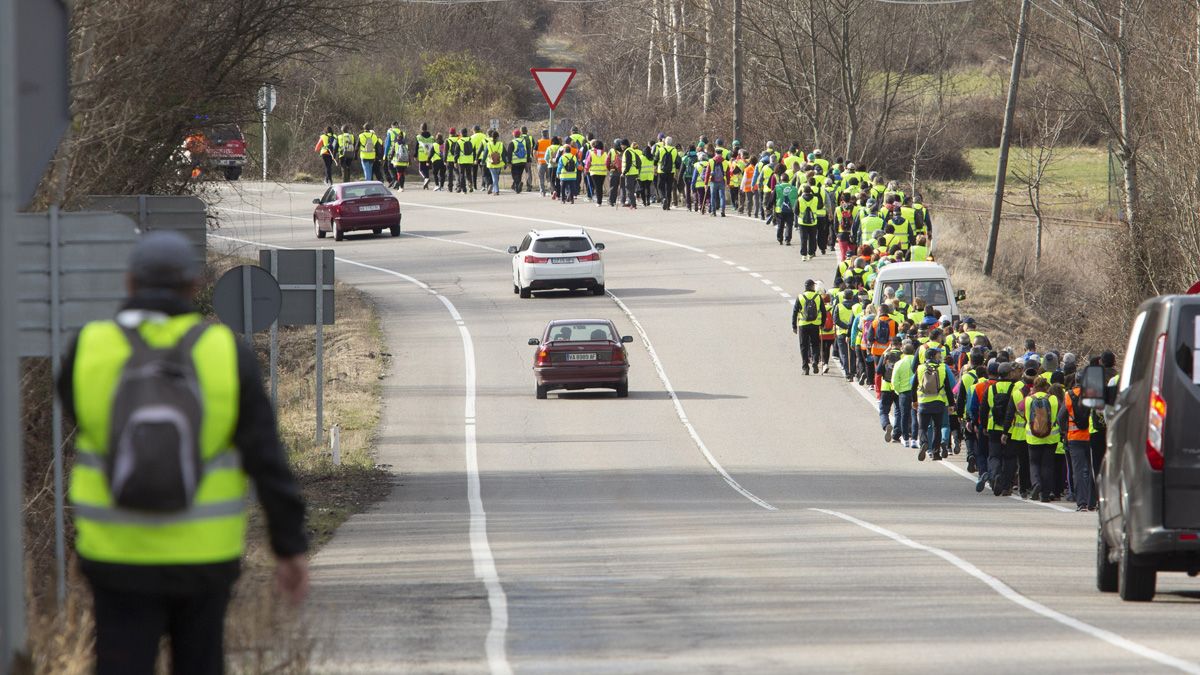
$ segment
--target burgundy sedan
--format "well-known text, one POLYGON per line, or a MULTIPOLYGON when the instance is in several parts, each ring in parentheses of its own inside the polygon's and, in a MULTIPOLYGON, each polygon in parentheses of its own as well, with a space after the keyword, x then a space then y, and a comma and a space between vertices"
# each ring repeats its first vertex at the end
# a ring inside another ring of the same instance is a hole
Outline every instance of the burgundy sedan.
POLYGON ((313 219, 317 238, 325 238, 328 232, 333 232, 335 240, 342 241, 346 232, 368 230, 378 235, 387 228, 393 237, 399 237, 401 216, 398 201, 387 187, 377 180, 345 183, 330 186, 321 198, 312 200, 315 205, 313 219))
POLYGON ((547 326, 541 339, 531 337, 529 344, 538 347, 533 366, 536 383, 536 398, 545 399, 550 390, 575 390, 595 388, 614 389, 618 397, 627 397, 629 361, 623 344, 632 342, 632 336, 621 336, 612 322, 605 319, 552 320, 547 326))

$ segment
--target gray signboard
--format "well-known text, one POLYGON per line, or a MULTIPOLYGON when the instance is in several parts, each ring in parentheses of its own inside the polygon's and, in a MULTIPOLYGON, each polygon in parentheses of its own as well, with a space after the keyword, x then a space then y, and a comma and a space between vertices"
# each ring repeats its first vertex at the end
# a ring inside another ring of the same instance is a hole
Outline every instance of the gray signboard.
POLYGON ((200 198, 192 196, 133 195, 129 196, 89 196, 84 203, 84 208, 96 211, 109 211, 125 215, 131 219, 141 231, 170 230, 179 232, 191 241, 196 248, 198 261, 205 262, 207 247, 207 207, 200 198))
POLYGON ((18 77, 17 118, 20 131, 12 141, 18 146, 19 165, 17 192, 21 206, 30 202, 69 122, 70 93, 69 88, 68 9, 62 0, 19 0, 16 4, 16 19, 20 29, 16 32, 18 77))
POLYGON ((329 249, 316 250, 260 250, 260 266, 272 270, 282 292, 282 304, 278 319, 281 326, 315 325, 317 315, 315 309, 319 306, 324 325, 334 325, 334 251, 329 249), (317 255, 321 255, 321 280, 323 291, 320 304, 316 302, 315 293, 317 278, 317 255), (277 256, 272 264, 272 255, 277 256))
POLYGON ((251 265, 242 265, 227 271, 216 283, 213 293, 213 307, 219 318, 233 331, 244 335, 267 329, 276 321, 281 305, 281 290, 273 277, 263 268, 251 265))

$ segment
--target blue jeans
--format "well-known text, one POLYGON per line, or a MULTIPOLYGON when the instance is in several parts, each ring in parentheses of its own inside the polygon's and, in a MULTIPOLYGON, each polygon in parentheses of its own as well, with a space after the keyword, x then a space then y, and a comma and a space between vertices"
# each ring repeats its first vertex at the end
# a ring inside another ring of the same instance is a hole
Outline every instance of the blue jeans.
POLYGON ((1077 506, 1092 508, 1096 507, 1096 493, 1094 489, 1091 466, 1090 441, 1067 441, 1067 448, 1073 485, 1073 492, 1077 506))
POLYGON ((907 440, 914 437, 914 429, 913 420, 914 412, 912 408, 914 398, 911 390, 907 392, 902 392, 898 394, 898 404, 895 411, 894 435, 898 429, 901 437, 907 440))
POLYGON ((719 208, 723 213, 726 207, 726 185, 723 183, 712 183, 710 186, 710 210, 715 216, 718 206, 718 194, 719 196, 719 208))
POLYGON ((373 164, 374 160, 360 159, 363 171, 364 179, 368 181, 373 180, 373 164))
POLYGON ((489 187, 489 193, 493 191, 497 194, 499 194, 499 179, 501 168, 489 168, 488 168, 491 178, 491 184, 489 187))
MULTIPOLYGON (((881 429, 885 429, 891 422, 893 404, 894 405, 898 403, 897 394, 893 391, 882 391, 879 403, 879 417, 881 425, 881 429)), ((893 432, 895 429, 895 425, 893 425, 893 432)))
POLYGON ((989 437, 986 431, 982 430, 976 430, 975 434, 974 449, 975 462, 978 473, 981 477, 990 472, 989 457, 990 457, 989 446, 989 437))
POLYGON ((838 358, 845 376, 848 378, 852 376, 853 370, 849 362, 849 349, 847 335, 838 335, 835 342, 837 351, 838 358))

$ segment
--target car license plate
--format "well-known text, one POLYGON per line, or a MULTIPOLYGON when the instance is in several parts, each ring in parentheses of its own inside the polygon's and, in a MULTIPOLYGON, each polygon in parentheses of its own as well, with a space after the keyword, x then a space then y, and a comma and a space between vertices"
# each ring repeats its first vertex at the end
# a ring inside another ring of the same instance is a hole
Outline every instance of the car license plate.
POLYGON ((598 359, 597 353, 567 353, 567 361, 594 361, 598 359))
POLYGON ((359 207, 359 212, 368 212, 379 211, 382 207, 379 205, 368 205, 359 207))
POLYGON ((578 260, 574 257, 557 257, 559 258, 554 258, 550 261, 555 264, 570 263, 574 263, 578 260))

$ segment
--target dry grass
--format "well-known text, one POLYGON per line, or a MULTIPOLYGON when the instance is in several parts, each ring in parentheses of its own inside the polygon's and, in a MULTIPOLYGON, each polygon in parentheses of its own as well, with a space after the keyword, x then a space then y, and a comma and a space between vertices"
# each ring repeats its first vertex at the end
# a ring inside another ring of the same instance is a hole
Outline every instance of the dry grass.
MULTIPOLYGON (((346 518, 385 496, 391 485, 390 473, 375 465, 372 447, 380 412, 380 382, 389 366, 377 313, 367 297, 354 288, 337 285, 337 324, 325 328, 325 422, 341 425, 342 466, 333 466, 328 448, 315 444, 315 404, 313 397, 313 327, 280 330, 279 387, 279 428, 309 507, 308 531, 317 549, 346 518)), ((51 387, 47 361, 27 361, 23 379, 26 450, 26 538, 32 672, 59 675, 91 672, 91 641, 90 595, 71 558, 67 601, 61 613, 55 605, 53 581, 53 497, 50 467, 49 419, 51 387)), ((227 664, 229 673, 308 673, 317 640, 300 613, 287 606, 274 591, 273 566, 261 511, 251 511, 251 524, 242 576, 237 585, 226 625, 227 664)), ((214 279, 228 268, 247 261, 223 258, 210 260, 214 279)), ((264 334, 255 343, 265 369, 268 343, 264 334)))

